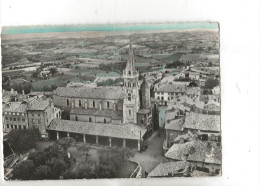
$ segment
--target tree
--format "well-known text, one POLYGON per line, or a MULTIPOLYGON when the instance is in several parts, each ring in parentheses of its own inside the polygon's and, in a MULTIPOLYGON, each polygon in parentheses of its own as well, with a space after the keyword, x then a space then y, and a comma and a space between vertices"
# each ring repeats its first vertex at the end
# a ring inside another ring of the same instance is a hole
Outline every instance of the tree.
POLYGON ((34 179, 37 180, 51 179, 52 177, 52 173, 51 169, 47 166, 46 165, 42 165, 38 167, 35 169, 34 175, 34 179))
POLYGON ((54 90, 58 89, 57 88, 57 86, 58 85, 55 84, 51 85, 51 89, 54 90))
POLYGON ((197 87, 199 85, 195 82, 193 81, 189 83, 188 87, 197 87))
POLYGON ((30 153, 28 157, 29 160, 32 160, 36 168, 37 167, 43 165, 45 165, 46 161, 46 152, 42 152, 37 151, 30 153))
POLYGON ((76 144, 76 140, 70 137, 63 137, 65 138, 61 138, 58 142, 58 144, 62 146, 65 151, 68 151, 66 150, 70 147, 69 146, 76 144))
POLYGON ((50 70, 49 68, 50 72, 53 76, 57 73, 58 73, 58 72, 57 68, 50 68, 50 70))
POLYGON ((205 84, 205 88, 212 89, 214 87, 219 85, 219 81, 216 79, 210 78, 206 80, 205 84))
POLYGON ((27 151, 36 146, 36 140, 37 142, 40 138, 40 133, 38 129, 28 129, 24 130, 13 130, 8 133, 6 137, 8 142, 12 147, 14 151, 14 152, 19 154, 27 151))
POLYGON ((12 179, 27 180, 28 180, 32 179, 34 174, 35 168, 35 167, 32 160, 26 160, 24 161, 23 161, 15 166, 12 171, 13 176, 12 179))
POLYGON ((50 167, 52 174, 52 179, 58 179, 66 169, 68 165, 61 159, 59 158, 53 157, 55 158, 50 159, 52 160, 47 161, 47 166, 50 167))

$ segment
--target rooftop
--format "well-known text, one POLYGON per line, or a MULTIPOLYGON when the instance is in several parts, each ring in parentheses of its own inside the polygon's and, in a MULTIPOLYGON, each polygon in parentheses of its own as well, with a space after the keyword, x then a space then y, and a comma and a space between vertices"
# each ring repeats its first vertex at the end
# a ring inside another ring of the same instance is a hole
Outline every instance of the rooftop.
POLYGON ((123 119, 123 115, 122 111, 117 111, 105 109, 106 110, 101 110, 94 108, 87 108, 89 109, 82 108, 78 107, 80 108, 75 108, 71 109, 70 114, 88 115, 99 116, 103 116, 112 117, 112 119, 123 119))
POLYGON ((48 99, 37 98, 33 99, 29 99, 29 103, 28 110, 45 110, 50 104, 50 100, 48 99))
POLYGON ((67 120, 53 119, 47 128, 47 130, 70 132, 84 134, 102 136, 112 137, 119 138, 130 139, 134 139, 139 140, 145 133, 146 131, 147 130, 135 124, 112 124, 108 123, 106 124, 90 122, 75 121, 67 120))
POLYGON ((221 154, 221 150, 219 146, 211 144, 209 147, 208 142, 204 142, 197 140, 193 140, 195 141, 192 141, 180 144, 175 144, 169 149, 165 155, 165 157, 176 160, 184 160, 185 155, 188 155, 187 160, 188 161, 193 161, 209 163, 216 164, 221 164, 221 160, 222 158, 221 154))
POLYGON ((113 99, 117 100, 119 99, 123 99, 125 95, 124 91, 122 87, 111 86, 97 87, 87 87, 83 86, 81 87, 76 88, 72 87, 59 87, 54 91, 54 95, 56 95, 66 97, 86 98, 90 98, 99 99, 99 98, 104 99, 113 99))
POLYGON ((170 175, 174 176, 176 174, 185 173, 188 168, 192 164, 186 161, 177 161, 175 162, 171 162, 161 163, 157 166, 156 166, 154 170, 151 171, 148 175, 148 177, 166 177, 170 175))
POLYGON ((212 115, 197 113, 191 112, 191 113, 186 115, 184 125, 183 127, 185 128, 201 130, 205 131, 209 131, 220 132, 220 116, 218 115, 212 115))
POLYGON ((176 84, 171 84, 167 83, 165 84, 158 84, 157 89, 156 87, 155 92, 178 92, 185 93, 186 91, 186 86, 181 84, 182 85, 176 84))
POLYGON ((27 110, 27 104, 23 104, 22 102, 11 102, 7 103, 3 111, 6 112, 14 112, 25 113, 27 110))
POLYGON ((180 119, 175 119, 170 121, 166 121, 165 124, 165 129, 170 130, 176 130, 181 131, 183 130, 184 118, 178 118, 180 119))

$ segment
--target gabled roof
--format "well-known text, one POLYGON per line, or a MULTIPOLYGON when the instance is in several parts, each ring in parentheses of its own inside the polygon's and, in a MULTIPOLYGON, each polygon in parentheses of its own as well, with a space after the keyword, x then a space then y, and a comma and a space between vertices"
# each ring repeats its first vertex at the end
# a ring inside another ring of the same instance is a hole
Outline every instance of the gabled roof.
POLYGON ((187 114, 185 118, 184 128, 193 129, 199 130, 208 131, 220 132, 220 116, 218 115, 212 115, 197 113, 192 112, 188 114, 187 114))
POLYGON ((35 98, 36 99, 31 99, 29 102, 28 106, 28 110, 44 110, 50 105, 50 101, 49 99, 35 98))
POLYGON ((176 119, 168 121, 165 122, 165 129, 168 130, 174 130, 183 131, 184 119, 185 118, 178 118, 180 119, 176 119))
POLYGON ((87 122, 77 121, 65 120, 57 119, 53 119, 47 128, 47 130, 70 132, 84 134, 102 136, 119 138, 130 139, 134 139, 138 140, 143 137, 146 131, 147 130, 135 124, 115 124, 107 123, 105 124, 101 123, 87 122))
POLYGON ((221 154, 221 149, 219 146, 211 144, 212 145, 208 146, 207 142, 203 142, 198 140, 193 140, 195 141, 192 141, 180 144, 175 144, 169 149, 165 155, 165 157, 176 160, 182 160, 186 159, 183 157, 188 156, 186 161, 192 161, 209 163, 216 164, 221 164, 222 155, 221 154))
POLYGON ((54 95, 65 97, 83 98, 98 99, 114 99, 116 100, 123 99, 125 95, 124 91, 122 87, 111 86, 97 87, 88 87, 82 86, 84 87, 73 88, 75 87, 59 87, 54 91, 54 95))

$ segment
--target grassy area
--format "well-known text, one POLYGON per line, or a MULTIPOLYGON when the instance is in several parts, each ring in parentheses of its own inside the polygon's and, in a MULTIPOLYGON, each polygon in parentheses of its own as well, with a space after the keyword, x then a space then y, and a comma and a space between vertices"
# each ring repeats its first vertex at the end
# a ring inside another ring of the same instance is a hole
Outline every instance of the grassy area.
MULTIPOLYGON (((69 147, 68 151, 70 152, 72 158, 76 160, 75 161, 71 168, 72 170, 79 169, 94 168, 99 163, 99 159, 100 153, 104 151, 109 150, 109 148, 95 147, 91 147, 86 145, 80 144, 75 145, 77 146, 73 146, 69 147)), ((124 178, 129 178, 131 174, 135 169, 137 166, 137 164, 133 162, 127 161, 126 161, 121 165, 119 173, 119 177, 124 178)))
POLYGON ((172 62, 179 61, 180 57, 181 59, 182 54, 176 53, 171 55, 170 55, 162 59, 164 62, 172 62))
POLYGON ((78 82, 87 83, 94 80, 95 78, 96 77, 91 77, 90 75, 89 79, 87 76, 83 76, 82 78, 71 75, 63 75, 65 76, 60 76, 45 80, 39 80, 32 83, 33 89, 33 90, 38 91, 43 91, 43 87, 46 87, 51 88, 52 85, 56 85, 58 87, 65 87, 67 85, 68 81, 71 82, 78 82))

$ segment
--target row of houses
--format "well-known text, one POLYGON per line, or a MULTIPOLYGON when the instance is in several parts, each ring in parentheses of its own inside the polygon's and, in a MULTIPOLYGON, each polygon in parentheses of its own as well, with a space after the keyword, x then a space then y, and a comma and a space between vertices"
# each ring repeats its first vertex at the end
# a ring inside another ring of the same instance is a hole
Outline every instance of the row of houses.
POLYGON ((58 107, 54 107, 53 101, 49 98, 44 97, 46 96, 33 96, 35 97, 28 98, 21 101, 9 102, 3 105, 3 129, 4 133, 7 133, 14 129, 19 129, 38 128, 40 131, 43 138, 47 137, 48 135, 47 131, 46 130, 47 126, 51 123, 52 119, 61 117, 61 111, 58 107))

